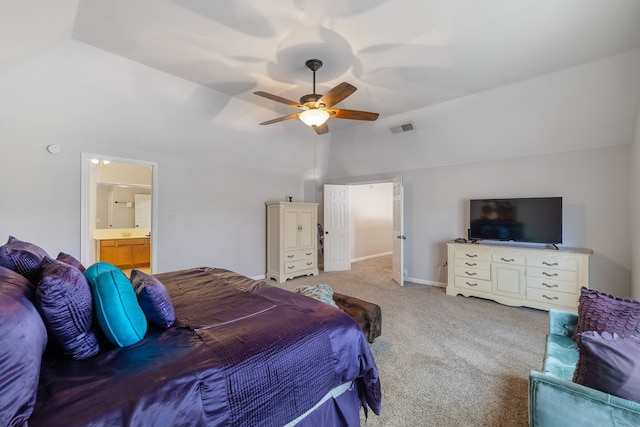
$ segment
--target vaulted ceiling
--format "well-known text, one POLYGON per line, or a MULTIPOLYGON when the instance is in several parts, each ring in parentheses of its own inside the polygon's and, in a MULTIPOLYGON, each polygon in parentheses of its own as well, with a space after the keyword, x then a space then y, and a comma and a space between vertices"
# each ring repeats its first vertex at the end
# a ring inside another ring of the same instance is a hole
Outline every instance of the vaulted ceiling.
POLYGON ((255 113, 255 123, 294 112, 291 108, 257 96, 252 92, 260 90, 296 100, 312 90, 312 75, 303 63, 309 58, 320 58, 325 64, 317 73, 318 92, 322 93, 342 81, 352 82, 359 89, 340 105, 347 108, 375 111, 386 117, 547 74, 640 47, 640 0, 585 1, 581 0, 350 0, 327 2, 314 0, 244 1, 178 0, 61 0, 54 2, 24 0, 20 2, 5 2, 2 10, 0 73, 45 50, 46 46, 68 37, 258 106, 255 113))

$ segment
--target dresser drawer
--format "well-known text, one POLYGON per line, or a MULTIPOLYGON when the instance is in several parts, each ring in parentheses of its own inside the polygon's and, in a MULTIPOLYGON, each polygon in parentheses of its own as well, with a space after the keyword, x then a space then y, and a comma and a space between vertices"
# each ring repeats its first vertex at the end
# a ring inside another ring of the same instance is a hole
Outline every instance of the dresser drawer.
POLYGON ((468 249, 470 250, 455 250, 455 257, 460 259, 464 259, 482 261, 491 261, 491 253, 485 251, 477 250, 473 248, 468 249))
POLYGON ((525 257, 520 255, 504 254, 492 254, 492 262, 497 263, 509 264, 516 265, 521 265, 521 266, 525 265, 525 257))
POLYGON ((456 276, 454 281, 456 288, 463 289, 470 289, 478 291, 490 293, 491 291, 491 282, 488 280, 482 280, 474 278, 467 278, 459 276, 456 276))
POLYGON ((554 291, 572 294, 577 294, 578 288, 577 284, 574 282, 564 282, 556 280, 550 279, 536 278, 528 277, 526 282, 528 288, 533 288, 543 290, 554 291))
POLYGON ((455 276, 459 276, 464 278, 468 278, 484 280, 490 280, 491 278, 490 270, 482 270, 470 268, 455 267, 455 276))
POLYGON ((556 269, 565 270, 576 271, 578 267, 578 264, 576 260, 566 259, 554 259, 550 258, 546 259, 545 258, 527 257, 527 266, 532 267, 537 267, 547 269, 556 269))
POLYGON ((288 251, 284 253, 284 261, 287 262, 314 258, 316 251, 314 250, 298 250, 294 251, 288 251))
POLYGON ((546 279, 550 279, 569 282, 576 283, 577 281, 577 271, 563 270, 558 270, 550 268, 528 267, 526 272, 527 277, 532 277, 546 279))
POLYGON ((488 261, 483 261, 467 259, 455 259, 455 267, 458 268, 470 269, 485 270, 490 270, 491 263, 488 261))
POLYGON ((578 306, 578 298, 577 294, 571 294, 552 291, 531 288, 527 288, 527 300, 536 301, 542 303, 574 308, 578 306))
POLYGON ((315 260, 311 259, 307 259, 305 260, 301 260, 289 262, 285 263, 284 270, 286 274, 295 273, 297 272, 316 268, 316 264, 315 260))

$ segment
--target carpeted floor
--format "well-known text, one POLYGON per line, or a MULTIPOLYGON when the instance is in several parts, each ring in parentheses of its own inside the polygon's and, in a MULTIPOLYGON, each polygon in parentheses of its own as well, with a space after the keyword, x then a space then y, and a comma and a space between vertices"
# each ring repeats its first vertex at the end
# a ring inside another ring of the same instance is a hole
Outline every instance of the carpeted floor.
POLYGON ((381 377, 383 403, 381 416, 370 415, 364 426, 383 426, 504 426, 515 427, 528 425, 528 375, 530 370, 539 370, 542 364, 547 326, 547 312, 532 309, 511 307, 480 299, 447 296, 442 288, 408 283, 401 287, 391 280, 391 256, 385 256, 355 263, 351 271, 322 273, 318 276, 302 277, 290 280, 278 286, 293 290, 302 285, 322 283, 330 285, 335 291, 377 303, 382 308, 382 334, 371 346, 381 377))

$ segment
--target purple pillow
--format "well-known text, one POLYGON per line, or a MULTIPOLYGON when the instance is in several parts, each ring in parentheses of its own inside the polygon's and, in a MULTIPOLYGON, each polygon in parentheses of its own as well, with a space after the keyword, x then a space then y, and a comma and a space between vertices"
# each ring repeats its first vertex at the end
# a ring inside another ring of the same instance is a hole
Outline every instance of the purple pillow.
POLYGON ((640 403, 640 338, 632 337, 621 337, 617 334, 605 332, 600 334, 594 331, 589 331, 581 334, 579 349, 582 368, 581 372, 577 371, 573 382, 613 395, 640 403))
POLYGON ((91 290, 86 278, 78 269, 63 262, 45 257, 42 263, 42 278, 37 288, 36 295, 36 306, 40 312, 52 339, 64 352, 68 356, 76 360, 84 359, 96 355, 99 351, 99 344, 93 328, 93 303, 91 290))
POLYGON ((35 285, 30 282, 27 278, 16 272, 5 267, 0 266, 0 293, 16 298, 20 296, 24 296, 33 302, 35 294, 35 285))
POLYGON ((162 328, 169 328, 175 321, 175 312, 172 302, 164 285, 156 278, 139 270, 132 270, 130 279, 136 293, 138 301, 145 315, 150 322, 155 325, 162 328))
POLYGON ((10 235, 7 243, 0 247, 0 265, 15 271, 24 276, 34 284, 38 283, 40 276, 40 264, 47 254, 43 249, 36 245, 31 243, 21 241, 10 235))
POLYGON ((16 296, 13 289, 0 288, 0 345, 0 426, 16 426, 26 424, 34 409, 38 387, 41 362, 42 356, 47 343, 47 335, 44 323, 31 301, 21 295, 16 296))
POLYGON ((67 254, 63 252, 59 252, 59 253, 56 259, 60 261, 64 262, 79 269, 81 272, 85 272, 85 267, 75 258, 71 255, 67 254))
POLYGON ((615 297, 606 293, 595 290, 582 287, 579 300, 578 313, 578 320, 573 336, 574 340, 579 341, 579 334, 589 331, 616 333, 624 337, 634 335, 640 335, 640 301, 636 301, 628 298, 615 297))

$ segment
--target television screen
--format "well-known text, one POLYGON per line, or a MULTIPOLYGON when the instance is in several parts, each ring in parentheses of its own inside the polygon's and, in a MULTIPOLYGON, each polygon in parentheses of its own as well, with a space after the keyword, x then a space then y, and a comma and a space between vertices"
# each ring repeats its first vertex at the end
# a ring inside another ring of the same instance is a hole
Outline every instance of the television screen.
POLYGON ((522 198, 470 200, 470 221, 469 238, 473 240, 493 240, 553 244, 562 243, 562 197, 546 197, 542 198, 522 198))

